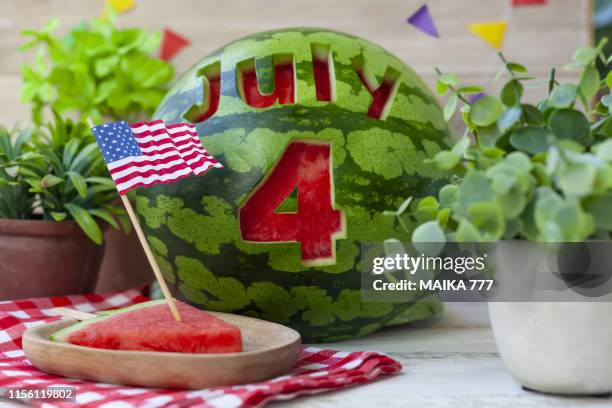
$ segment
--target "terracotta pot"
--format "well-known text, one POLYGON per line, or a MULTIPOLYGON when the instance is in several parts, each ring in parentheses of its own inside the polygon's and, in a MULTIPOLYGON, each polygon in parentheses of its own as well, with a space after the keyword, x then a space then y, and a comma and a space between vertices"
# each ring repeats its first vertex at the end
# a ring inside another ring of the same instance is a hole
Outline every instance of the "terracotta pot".
POLYGON ((91 292, 95 288, 104 251, 104 244, 100 245, 95 244, 85 235, 74 221, 56 222, 52 221, 0 219, 0 300, 75 294, 91 292))
POLYGON ((143 249, 133 229, 128 236, 122 231, 110 228, 105 233, 106 248, 100 272, 100 277, 96 288, 96 292, 104 292, 115 291, 138 287, 150 283, 155 280, 154 275, 146 257, 143 249))

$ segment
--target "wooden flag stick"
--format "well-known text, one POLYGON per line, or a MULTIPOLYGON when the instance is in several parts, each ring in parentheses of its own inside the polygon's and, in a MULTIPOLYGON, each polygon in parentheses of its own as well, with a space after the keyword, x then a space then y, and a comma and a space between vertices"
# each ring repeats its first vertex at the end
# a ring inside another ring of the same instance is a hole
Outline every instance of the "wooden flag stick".
MULTIPOLYGON (((136 233, 145 252, 145 254, 151 266, 172 314, 176 321, 180 321, 182 320, 173 298, 165 281, 148 242, 143 232, 137 217, 127 196, 123 194, 119 194, 124 205, 136 233)), ((88 118, 87 121, 91 129, 96 125, 91 118, 88 118)))
POLYGON ((86 320, 98 317, 98 315, 90 313, 83 312, 78 310, 72 309, 65 307, 57 307, 50 310, 60 316, 72 318, 78 320, 86 320))

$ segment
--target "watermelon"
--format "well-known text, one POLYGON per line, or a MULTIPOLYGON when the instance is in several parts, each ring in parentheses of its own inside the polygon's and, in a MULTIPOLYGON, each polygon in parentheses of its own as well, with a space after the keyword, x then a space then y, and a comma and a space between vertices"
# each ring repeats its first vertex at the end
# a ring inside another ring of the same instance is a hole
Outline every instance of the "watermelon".
POLYGON ((110 312, 103 313, 98 317, 81 322, 61 330, 51 336, 52 341, 61 341, 83 346, 106 349, 198 353, 221 353, 242 351, 242 342, 239 328, 198 309, 181 302, 175 302, 183 321, 178 322, 174 319, 165 300, 157 300, 138 304, 110 312))
MULTIPOLYGON (((448 146, 449 133, 440 108, 426 85, 408 66, 384 49, 361 38, 329 30, 300 28, 259 33, 233 42, 205 57, 179 79, 158 107, 155 116, 169 123, 194 122, 204 146, 226 166, 199 177, 188 177, 178 182, 137 190, 136 211, 166 279, 179 297, 200 308, 248 315, 285 324, 299 331, 306 342, 333 341, 370 333, 382 327, 430 317, 442 310, 437 299, 407 299, 402 303, 362 302, 360 292, 361 244, 395 238, 406 242, 410 237, 394 218, 382 212, 397 208, 408 196, 420 197, 435 193, 446 181, 443 174, 423 161, 448 146)), ((406 220, 409 230, 415 227, 406 220)))

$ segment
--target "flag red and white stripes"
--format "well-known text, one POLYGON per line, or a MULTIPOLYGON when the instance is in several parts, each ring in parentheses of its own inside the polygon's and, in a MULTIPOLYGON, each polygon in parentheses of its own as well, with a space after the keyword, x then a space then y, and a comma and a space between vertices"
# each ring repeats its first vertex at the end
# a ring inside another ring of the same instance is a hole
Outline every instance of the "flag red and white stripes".
POLYGON ((155 184, 173 182, 192 174, 200 175, 213 167, 220 168, 224 167, 210 155, 203 147, 193 124, 183 123, 167 125, 161 119, 150 122, 141 122, 129 125, 125 122, 118 122, 96 126, 92 129, 104 156, 107 166, 119 192, 123 194, 136 187, 145 187, 155 184))

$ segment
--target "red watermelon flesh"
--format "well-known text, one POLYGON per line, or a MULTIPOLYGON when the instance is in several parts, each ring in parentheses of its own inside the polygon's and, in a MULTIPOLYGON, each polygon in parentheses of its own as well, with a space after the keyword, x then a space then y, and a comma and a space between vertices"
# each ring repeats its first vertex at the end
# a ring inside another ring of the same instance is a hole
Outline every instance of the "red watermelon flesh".
POLYGON ((247 241, 256 242, 282 242, 293 241, 300 242, 303 263, 312 265, 328 261, 335 261, 335 239, 342 235, 344 230, 343 213, 333 208, 331 167, 330 163, 331 149, 330 143, 302 141, 291 141, 277 164, 240 209, 240 227, 242 238, 247 241), (276 209, 297 188, 298 212, 276 212, 276 209))
POLYGON ((72 332, 67 336, 66 341, 78 345, 96 348, 120 350, 133 350, 196 353, 215 353, 238 352, 242 351, 242 342, 239 328, 198 309, 181 302, 175 302, 182 318, 181 322, 176 321, 173 317, 166 302, 125 312, 118 313, 84 326, 72 332))

